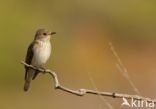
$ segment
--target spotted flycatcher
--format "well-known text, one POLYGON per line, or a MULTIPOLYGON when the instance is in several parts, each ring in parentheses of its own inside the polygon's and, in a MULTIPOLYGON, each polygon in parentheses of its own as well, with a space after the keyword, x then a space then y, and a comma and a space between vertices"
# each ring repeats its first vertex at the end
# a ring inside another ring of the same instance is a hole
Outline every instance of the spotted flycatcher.
MULTIPOLYGON (((26 57, 25 62, 30 65, 32 65, 36 67, 41 67, 46 63, 50 56, 51 52, 51 47, 50 38, 53 34, 57 34, 55 32, 51 32, 45 29, 41 29, 37 30, 33 41, 32 42, 29 46, 28 48, 26 57)), ((40 71, 37 71, 33 69, 29 68, 25 66, 25 78, 24 91, 28 91, 28 88, 29 90, 31 80, 35 79, 35 78, 39 72, 40 71)))

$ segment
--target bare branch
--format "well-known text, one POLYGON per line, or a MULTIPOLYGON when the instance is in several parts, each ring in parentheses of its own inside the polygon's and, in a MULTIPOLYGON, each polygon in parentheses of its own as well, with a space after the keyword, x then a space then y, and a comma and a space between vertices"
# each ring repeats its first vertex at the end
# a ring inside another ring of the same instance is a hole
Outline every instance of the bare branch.
POLYGON ((36 66, 29 65, 22 61, 21 63, 25 65, 27 67, 31 68, 35 70, 37 70, 45 74, 46 73, 50 74, 53 78, 55 85, 55 89, 59 89, 72 94, 79 96, 83 96, 87 94, 91 94, 105 96, 115 98, 122 98, 133 99, 131 98, 138 100, 146 100, 148 102, 152 102, 156 104, 156 99, 148 98, 142 96, 136 95, 123 94, 114 92, 103 92, 87 89, 83 89, 75 90, 65 87, 60 84, 56 73, 55 72, 48 69, 44 69, 35 67, 36 66))
POLYGON ((137 88, 131 79, 129 75, 129 73, 127 69, 124 65, 116 51, 112 43, 110 41, 109 43, 110 49, 112 53, 115 57, 118 63, 117 62, 116 66, 118 69, 126 79, 127 79, 134 91, 135 92, 138 94, 140 94, 139 90, 137 88))

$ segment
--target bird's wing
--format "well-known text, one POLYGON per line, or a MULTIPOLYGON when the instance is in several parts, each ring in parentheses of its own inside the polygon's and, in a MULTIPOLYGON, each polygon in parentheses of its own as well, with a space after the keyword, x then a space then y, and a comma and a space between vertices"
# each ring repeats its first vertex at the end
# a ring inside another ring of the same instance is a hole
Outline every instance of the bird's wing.
MULTIPOLYGON (((31 43, 28 48, 27 53, 25 60, 26 63, 30 65, 32 61, 34 53, 33 52, 33 47, 34 43, 31 43)), ((27 72, 29 68, 25 66, 25 78, 26 80, 27 72)))

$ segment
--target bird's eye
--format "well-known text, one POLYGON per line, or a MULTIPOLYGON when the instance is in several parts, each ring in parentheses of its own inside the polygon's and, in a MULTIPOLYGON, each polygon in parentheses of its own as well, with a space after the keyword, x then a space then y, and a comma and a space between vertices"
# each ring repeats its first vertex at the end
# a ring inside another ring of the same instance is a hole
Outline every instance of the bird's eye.
POLYGON ((43 33, 43 35, 47 35, 47 33, 43 33))

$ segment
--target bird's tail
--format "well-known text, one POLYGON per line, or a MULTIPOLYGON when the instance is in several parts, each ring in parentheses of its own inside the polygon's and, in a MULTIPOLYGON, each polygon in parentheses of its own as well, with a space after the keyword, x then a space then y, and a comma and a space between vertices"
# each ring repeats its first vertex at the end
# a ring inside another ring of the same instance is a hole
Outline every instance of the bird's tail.
POLYGON ((28 91, 28 90, 30 86, 30 81, 27 81, 26 79, 24 86, 24 91, 28 91))
POLYGON ((29 91, 27 90, 31 87, 30 86, 31 81, 35 74, 35 71, 33 69, 29 69, 26 73, 25 78, 24 91, 29 91))

